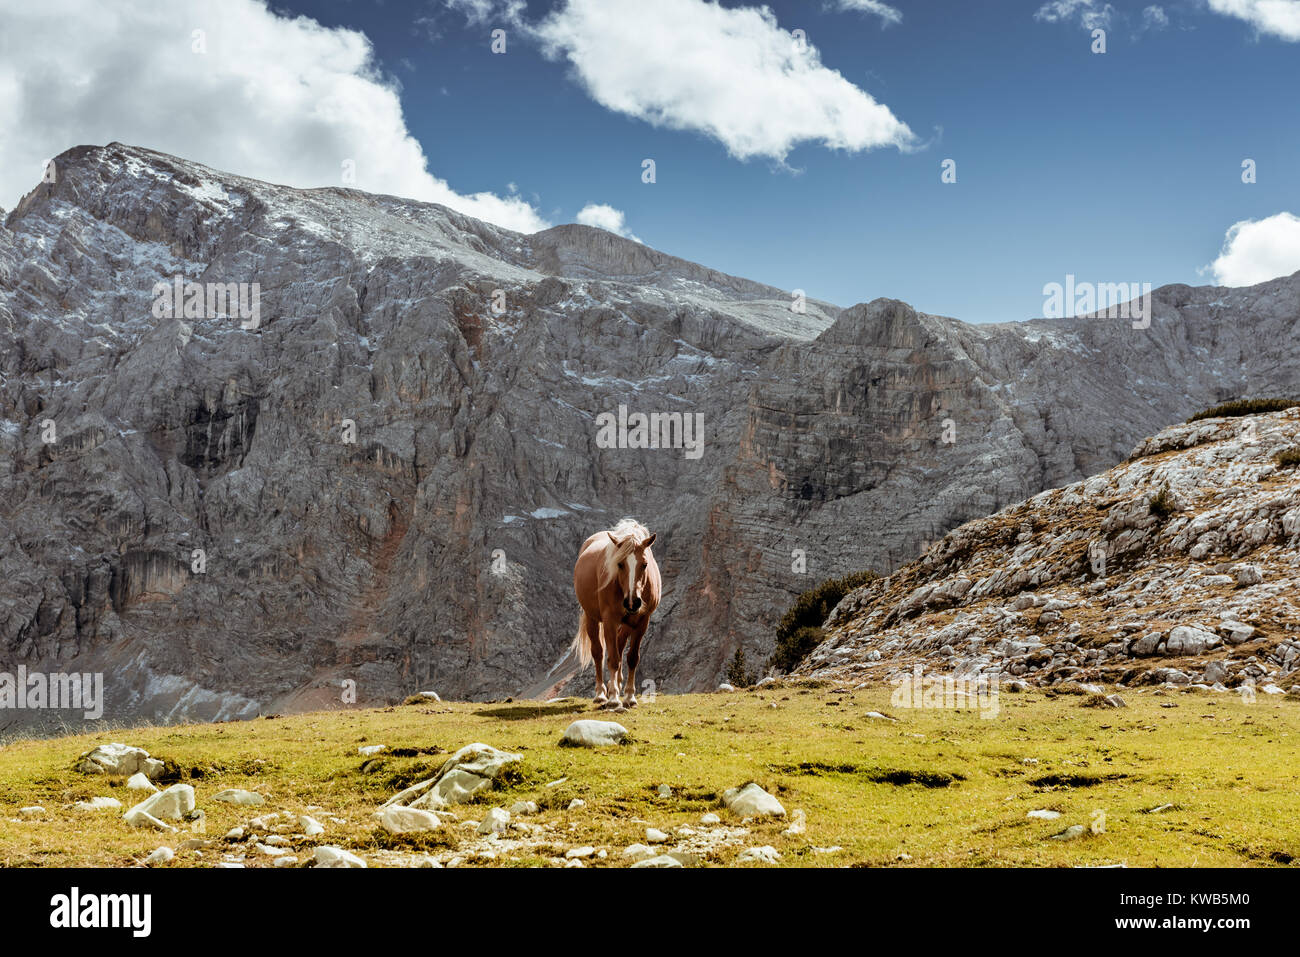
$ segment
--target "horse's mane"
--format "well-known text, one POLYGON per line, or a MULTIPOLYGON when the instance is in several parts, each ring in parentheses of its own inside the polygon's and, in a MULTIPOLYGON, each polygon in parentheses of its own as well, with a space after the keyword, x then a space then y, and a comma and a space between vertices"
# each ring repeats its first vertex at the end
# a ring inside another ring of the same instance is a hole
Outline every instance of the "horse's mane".
POLYGON ((606 531, 602 583, 608 582, 616 577, 618 565, 639 545, 650 535, 649 530, 634 519, 624 518, 612 528, 606 531), (620 547, 615 545, 613 538, 624 539, 623 543, 620 547))

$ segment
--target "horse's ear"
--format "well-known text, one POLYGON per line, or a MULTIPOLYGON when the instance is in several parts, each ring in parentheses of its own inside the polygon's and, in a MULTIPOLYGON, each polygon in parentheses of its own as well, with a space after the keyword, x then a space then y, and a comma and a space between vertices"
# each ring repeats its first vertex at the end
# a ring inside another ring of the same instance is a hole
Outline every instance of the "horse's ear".
POLYGON ((644 542, 642 546, 643 549, 646 549, 652 546, 656 538, 656 535, 652 533, 644 542))
POLYGON ((618 548, 623 544, 621 540, 617 538, 611 533, 607 531, 606 533, 615 547, 618 548))

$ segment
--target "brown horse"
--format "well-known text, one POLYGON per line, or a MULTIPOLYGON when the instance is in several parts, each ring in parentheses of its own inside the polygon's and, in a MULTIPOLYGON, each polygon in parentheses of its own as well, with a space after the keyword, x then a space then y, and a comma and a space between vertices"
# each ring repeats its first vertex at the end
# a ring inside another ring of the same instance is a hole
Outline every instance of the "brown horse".
POLYGON ((582 611, 572 647, 581 668, 594 661, 596 676, 596 704, 619 710, 636 705, 636 670, 641 642, 661 596, 660 572, 651 549, 656 536, 634 520, 624 519, 613 528, 593 535, 584 542, 574 569, 574 589, 582 611), (620 673, 625 648, 627 653, 627 682, 622 684, 620 673), (605 669, 610 671, 610 689, 607 695, 605 669))

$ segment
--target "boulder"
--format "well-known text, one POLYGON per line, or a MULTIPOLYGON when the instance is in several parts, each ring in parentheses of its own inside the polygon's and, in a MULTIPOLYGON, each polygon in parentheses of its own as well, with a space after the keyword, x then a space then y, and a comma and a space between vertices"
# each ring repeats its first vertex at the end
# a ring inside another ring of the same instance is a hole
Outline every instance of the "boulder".
POLYGON ((149 779, 143 772, 138 772, 130 776, 125 786, 131 790, 154 792, 159 790, 149 779))
POLYGON ((193 786, 186 784, 175 784, 152 795, 133 807, 124 814, 124 819, 133 826, 142 826, 168 820, 179 820, 192 812, 195 806, 195 796, 193 786))
POLYGON ((164 770, 164 762, 150 757, 149 753, 143 749, 119 743, 112 743, 98 746, 78 757, 76 767, 79 772, 90 774, 109 774, 127 776, 142 772, 149 779, 155 778, 164 770))
POLYGON ((751 782, 743 786, 726 790, 722 796, 722 803, 730 810, 742 818, 747 817, 775 816, 784 817, 786 813, 779 801, 756 783, 751 782))
POLYGON ((599 747, 621 745, 629 739, 629 732, 625 727, 617 723, 597 720, 585 719, 576 721, 569 725, 559 742, 561 747, 599 747))
POLYGON ((492 808, 487 813, 477 829, 479 834, 499 834, 504 832, 508 829, 511 817, 509 812, 502 808, 492 808))
POLYGON ((363 859, 343 849, 332 846, 320 846, 315 849, 314 856, 314 867, 353 868, 366 868, 367 864, 363 859))
POLYGON ((381 815, 381 827, 393 834, 411 833, 435 830, 442 825, 441 819, 431 812, 418 808, 393 805, 384 808, 381 815))
POLYGON ((445 762, 436 776, 408 787, 391 798, 381 806, 402 805, 417 808, 439 808, 458 803, 466 803, 480 793, 491 788, 510 766, 523 760, 521 755, 505 752, 481 743, 474 743, 461 748, 445 762))
POLYGON ((1170 630, 1165 647, 1165 654, 1172 656, 1198 656, 1220 644, 1219 636, 1199 627, 1191 626, 1176 626, 1170 630))
POLYGON ((781 855, 773 846, 758 846, 745 849, 737 858, 737 862, 756 862, 770 864, 778 863, 781 855))

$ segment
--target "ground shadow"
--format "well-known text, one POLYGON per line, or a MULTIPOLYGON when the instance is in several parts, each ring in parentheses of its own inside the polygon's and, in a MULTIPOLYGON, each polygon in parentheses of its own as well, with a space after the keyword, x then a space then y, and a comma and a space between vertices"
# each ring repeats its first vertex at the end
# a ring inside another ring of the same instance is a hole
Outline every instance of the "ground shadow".
POLYGON ((472 713, 476 716, 488 717, 504 720, 518 720, 583 712, 588 709, 588 704, 580 702, 572 702, 549 705, 539 703, 534 705, 520 704, 476 711, 472 713))

